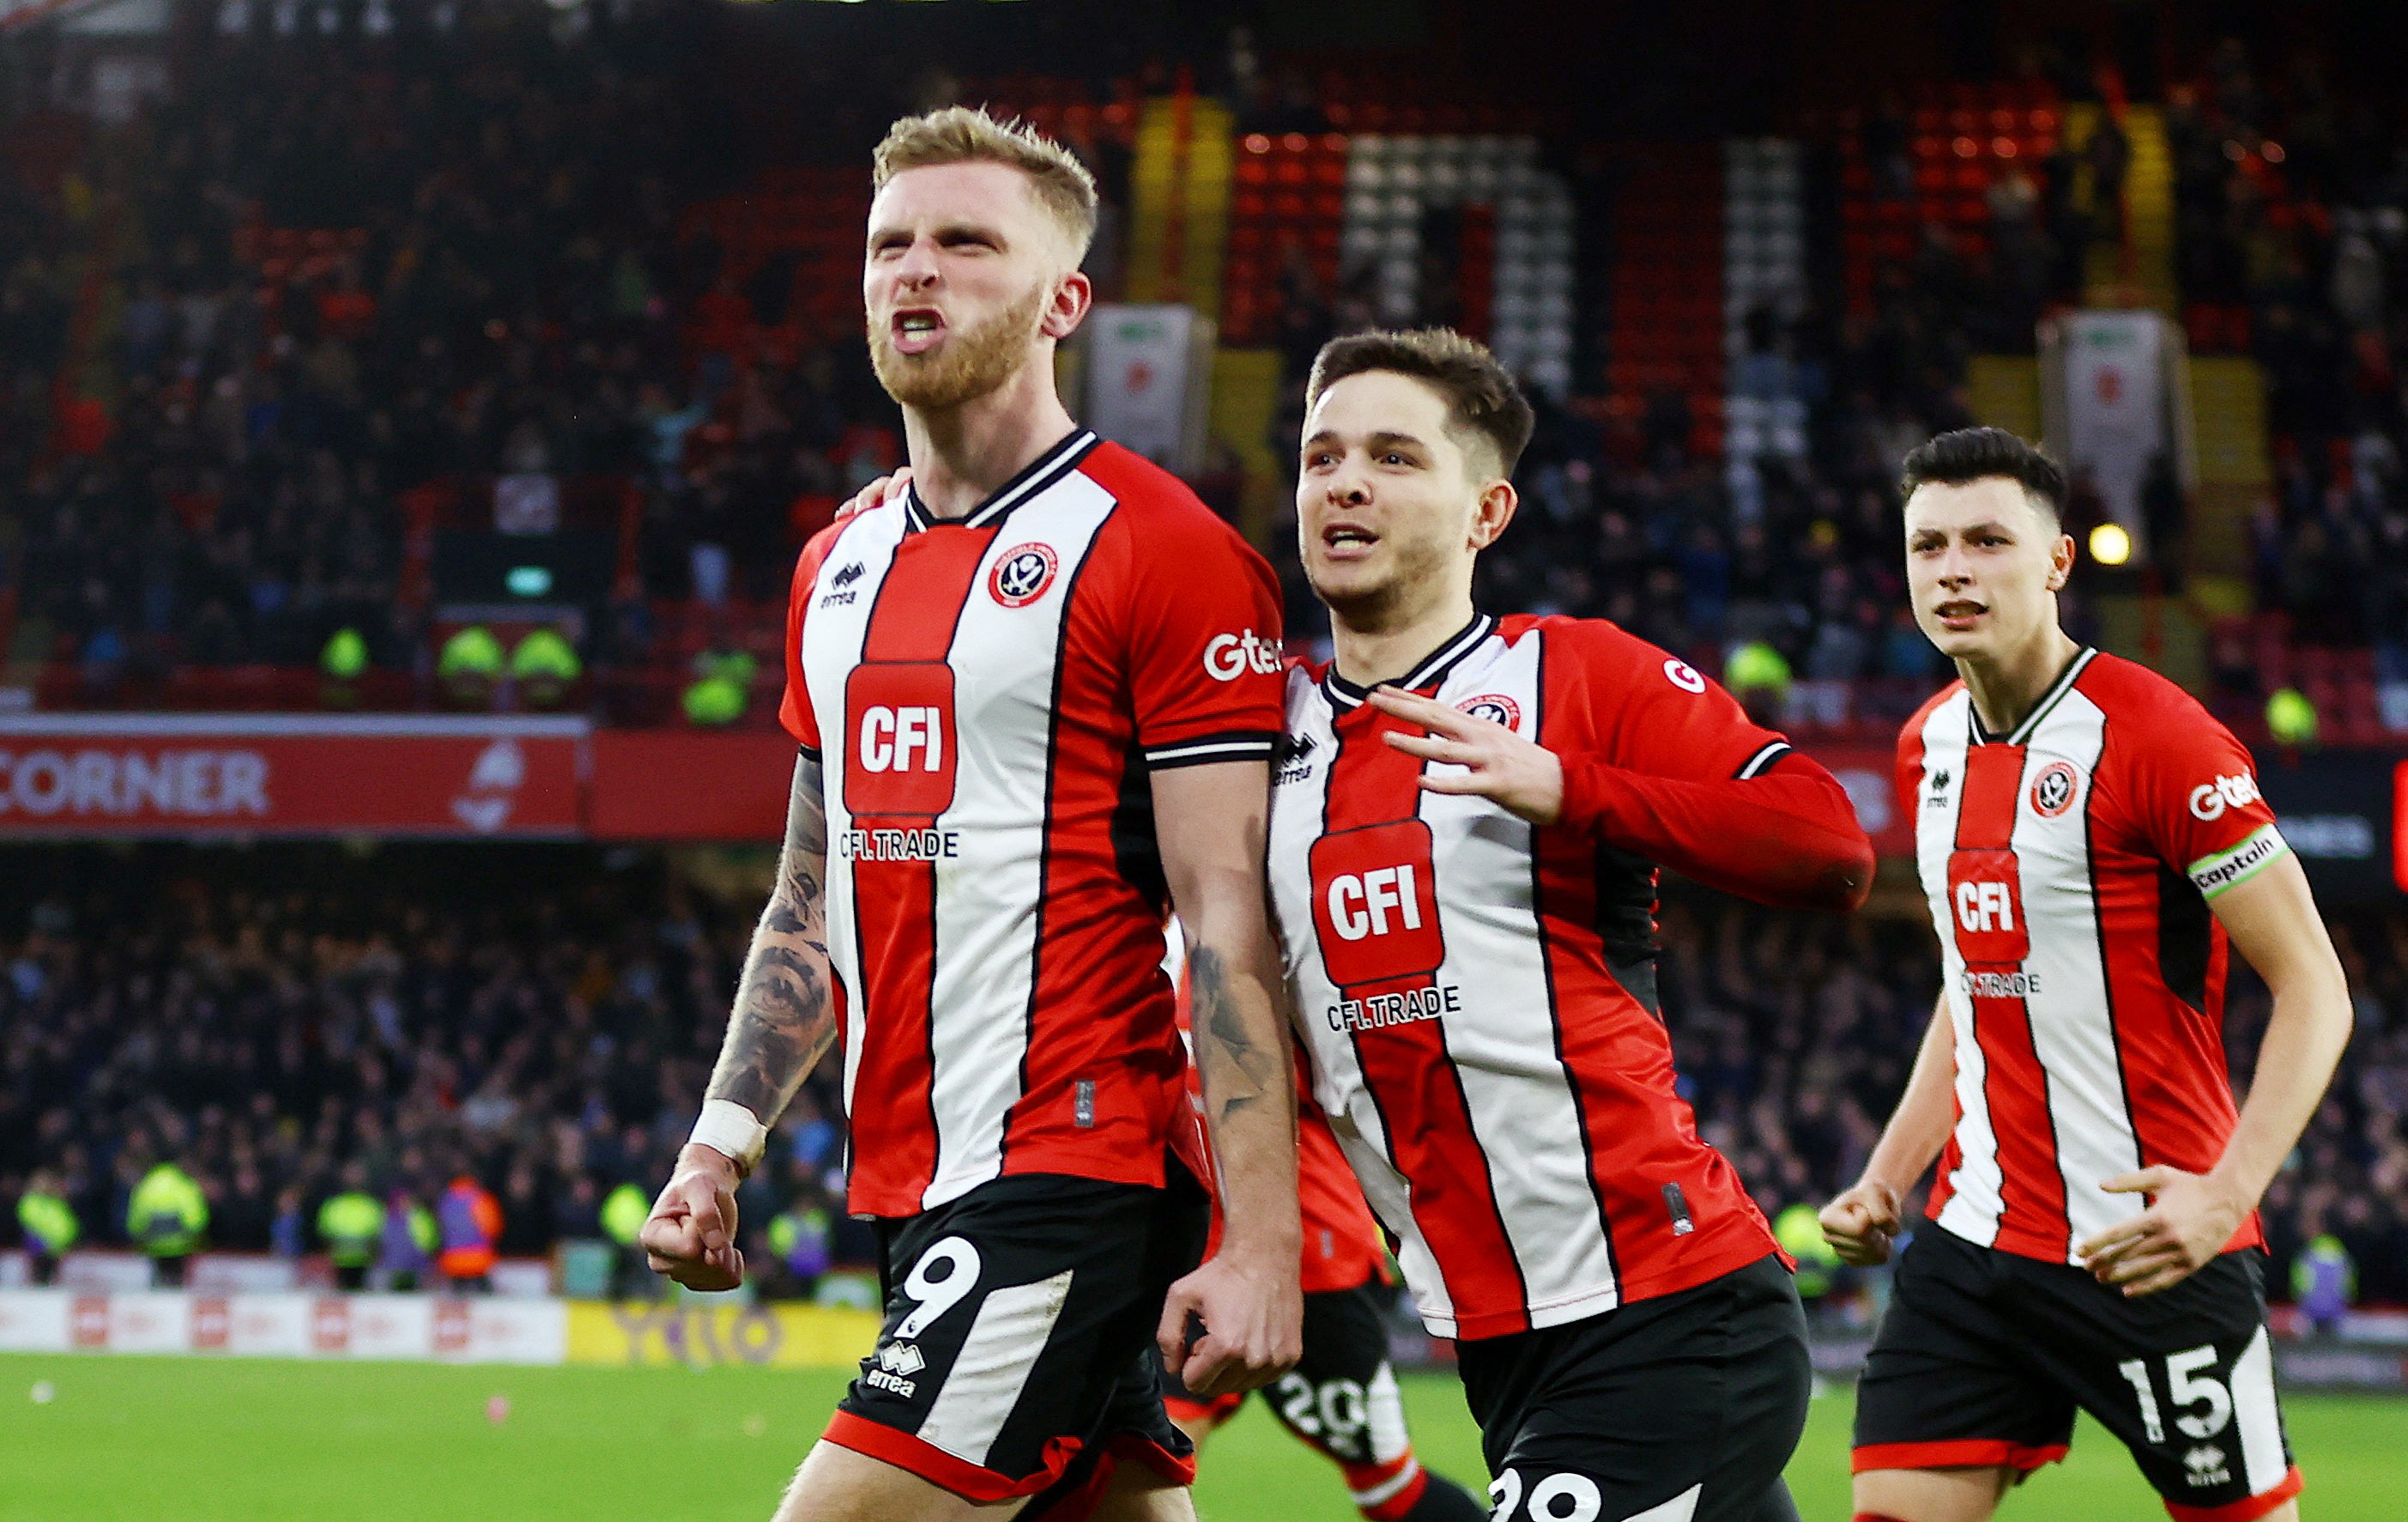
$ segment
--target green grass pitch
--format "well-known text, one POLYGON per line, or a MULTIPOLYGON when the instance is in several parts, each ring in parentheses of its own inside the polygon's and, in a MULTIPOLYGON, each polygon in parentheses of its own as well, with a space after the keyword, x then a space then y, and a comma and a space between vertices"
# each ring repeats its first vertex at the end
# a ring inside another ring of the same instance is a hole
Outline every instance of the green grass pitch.
MULTIPOLYGON (((0 1522, 486 1522, 633 1517, 692 1522, 766 1522, 784 1481, 822 1424, 846 1376, 837 1371, 517 1368, 0 1355, 0 1522), (488 1419, 493 1396, 508 1400, 504 1420, 488 1419), (54 1393, 47 1403, 29 1397, 45 1381, 54 1393)), ((2293 1441, 2309 1479, 2302 1512, 2315 1522, 2397 1522, 2408 1514, 2408 1400, 2294 1394, 2286 1403, 2293 1441)), ((1341 1522, 1354 1515, 1330 1466, 1289 1439, 1257 1400, 1211 1443, 1196 1495, 1202 1522, 1341 1522)), ((2043 1522, 2162 1518, 2163 1513, 2113 1440, 2086 1427, 2068 1462, 2044 1472, 2010 1500, 2001 1517, 2043 1522)), ((1808 1522, 1846 1518, 1847 1395, 1819 1398, 1789 1477, 1808 1522)), ((1407 1405, 1424 1460, 1481 1488, 1477 1438, 1451 1377, 1419 1374, 1406 1379, 1407 1405)))

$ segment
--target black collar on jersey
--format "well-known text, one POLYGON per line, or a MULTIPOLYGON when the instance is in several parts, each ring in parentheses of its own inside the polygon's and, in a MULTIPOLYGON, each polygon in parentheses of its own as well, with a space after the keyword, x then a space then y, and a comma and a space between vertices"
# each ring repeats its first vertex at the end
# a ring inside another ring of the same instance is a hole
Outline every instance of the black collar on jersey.
POLYGON ((923 502, 914 481, 907 487, 905 509, 907 532, 916 532, 940 524, 984 528, 998 524, 1015 507, 1040 495, 1072 470, 1099 441, 1096 435, 1083 428, 1076 428, 997 489, 968 514, 959 519, 938 519, 923 502))
POLYGON ((2028 714, 2003 740, 1988 733, 1968 691, 1968 707, 1971 743, 1976 745, 2000 743, 2017 746, 2027 744, 2041 724, 2073 686, 2078 676, 2098 653, 2094 648, 2085 647, 2078 651, 2028 714))
MULTIPOLYGON (((1402 677, 1383 684, 1411 691, 1439 685, 1452 668, 1471 653, 1495 628, 1496 621, 1488 615, 1476 613, 1469 623, 1452 636, 1402 677)), ((1361 705, 1370 691, 1340 678, 1334 658, 1324 679, 1323 690, 1335 710, 1342 713, 1361 705)))

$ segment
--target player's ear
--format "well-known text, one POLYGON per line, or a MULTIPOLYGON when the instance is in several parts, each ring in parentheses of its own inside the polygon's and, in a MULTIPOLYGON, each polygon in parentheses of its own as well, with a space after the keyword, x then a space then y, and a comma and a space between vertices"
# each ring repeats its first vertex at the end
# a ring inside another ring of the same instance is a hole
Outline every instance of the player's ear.
POLYGON ((1470 528, 1470 543, 1475 550, 1485 549, 1500 538, 1518 509, 1518 495, 1510 479, 1498 478, 1484 486, 1476 502, 1470 528))
POLYGON ((2059 533, 2051 548, 2051 568, 2046 579, 2046 589, 2053 593, 2063 590, 2068 583, 2076 554, 2075 539, 2069 534, 2059 533))
POLYGON ((1076 331, 1093 304, 1093 283, 1082 270, 1073 269, 1056 282, 1040 325, 1040 332, 1059 343, 1076 331))

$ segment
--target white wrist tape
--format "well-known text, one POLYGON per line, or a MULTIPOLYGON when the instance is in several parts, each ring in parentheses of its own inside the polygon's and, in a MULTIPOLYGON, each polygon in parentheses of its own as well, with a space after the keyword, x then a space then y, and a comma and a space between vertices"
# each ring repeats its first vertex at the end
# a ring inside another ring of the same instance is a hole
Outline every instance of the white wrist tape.
POLYGON ((706 1145, 732 1158, 740 1173, 749 1173, 761 1158, 768 1132, 750 1108, 725 1099, 706 1099, 688 1142, 706 1145))

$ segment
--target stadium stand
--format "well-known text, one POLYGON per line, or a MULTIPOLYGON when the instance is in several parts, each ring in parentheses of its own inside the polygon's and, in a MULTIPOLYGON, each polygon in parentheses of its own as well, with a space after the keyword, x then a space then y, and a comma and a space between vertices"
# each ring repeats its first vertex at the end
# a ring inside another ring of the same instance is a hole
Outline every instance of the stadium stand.
MULTIPOLYGON (((1023 111, 1089 152, 1106 187, 1105 284, 1161 274, 1154 153, 1169 122, 1226 121, 1226 256, 1208 290, 1228 345, 1269 352, 1273 396, 1256 487, 1306 641, 1316 621, 1280 511, 1306 362, 1326 337, 1378 323, 1459 321, 1522 362, 1539 404, 1519 521, 1482 570, 1488 606, 1605 615, 1718 671, 1740 648, 1779 656, 1774 716, 1796 730, 1881 745, 1943 673, 1902 607, 1891 482, 1913 442, 1983 415, 1985 362, 2030 363, 2038 321, 2093 288, 2128 286, 2178 316, 2199 365, 2202 484, 2152 497, 2166 593, 2203 608, 2215 706, 2255 739, 2267 696, 2295 686, 2315 705, 2327 742, 2397 744, 2408 727, 2407 173, 2378 106, 2339 95, 2312 53, 2264 61, 2233 43, 2142 106, 2113 78, 2054 58, 2003 82, 1938 84, 1842 109, 1810 103, 1745 136, 1566 151, 1561 122, 1465 84, 1240 49, 1150 74, 999 72, 943 83, 830 76, 817 105, 852 165, 861 125, 930 92, 1023 111)), ((848 264, 867 191, 860 171, 728 149, 726 124, 701 120, 659 7, 600 7, 579 37, 494 14, 471 40, 220 36, 192 50, 165 93, 112 123, 8 95, 0 170, 0 685, 35 709, 442 707, 443 538, 503 524, 588 535, 606 549, 570 703, 614 725, 771 725, 784 582, 796 547, 852 491, 900 460, 893 415, 860 364, 848 264), (699 675, 747 689, 750 703, 681 703, 699 675)), ((80 852, 19 875, 0 927, 0 1197, 38 1166, 62 1168, 94 1238, 122 1237, 122 1197, 145 1156, 184 1156, 218 1202, 220 1244, 262 1251, 354 1160, 423 1190, 465 1158, 501 1197, 511 1253, 589 1235, 612 1186, 652 1178, 716 1037, 749 910, 666 869, 601 870, 591 854, 486 859, 480 880, 536 870, 567 886, 527 902, 465 903, 429 879, 146 850, 122 859, 80 852)), ((1919 926, 1806 926, 1684 897, 1667 919, 1666 984, 1702 1122, 1777 1209, 1847 1178, 1899 1080, 1936 974, 1919 926)), ((2344 1082, 2269 1207, 2283 1254, 2328 1227, 2352 1244, 2371 1298, 2408 1299, 2408 925, 2395 910, 2341 919, 2362 1027, 2344 1082)), ((815 1087, 763 1189, 824 1190, 831 1104, 815 1087)), ((2245 1069, 2262 995, 2235 998, 2231 1049, 2245 1069)))

